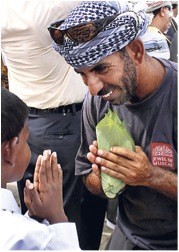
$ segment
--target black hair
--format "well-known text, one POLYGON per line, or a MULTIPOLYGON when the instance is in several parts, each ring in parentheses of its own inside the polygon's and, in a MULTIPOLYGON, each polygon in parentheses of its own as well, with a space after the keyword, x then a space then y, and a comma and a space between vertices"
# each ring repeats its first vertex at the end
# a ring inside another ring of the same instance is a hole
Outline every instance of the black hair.
POLYGON ((165 5, 167 6, 160 7, 160 8, 153 11, 154 18, 157 14, 158 14, 163 7, 165 8, 169 8, 169 10, 171 10, 171 6, 165 5))
POLYGON ((19 136, 20 133, 28 117, 28 110, 29 112, 27 105, 17 96, 9 91, 5 88, 1 88, 1 143, 8 140, 12 139, 14 137, 19 136))
POLYGON ((179 4, 172 4, 172 9, 175 9, 178 5, 179 4))
POLYGON ((154 18, 157 14, 158 16, 159 11, 160 13, 161 8, 154 10, 153 12, 154 18))

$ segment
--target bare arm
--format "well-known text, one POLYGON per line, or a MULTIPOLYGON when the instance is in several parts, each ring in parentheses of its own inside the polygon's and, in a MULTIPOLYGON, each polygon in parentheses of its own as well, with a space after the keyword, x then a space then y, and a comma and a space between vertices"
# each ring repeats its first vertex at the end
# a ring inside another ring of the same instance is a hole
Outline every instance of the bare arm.
POLYGON ((151 177, 146 185, 147 186, 156 190, 176 200, 177 200, 177 175, 170 171, 163 169, 159 167, 154 167, 153 165, 153 172, 151 177))

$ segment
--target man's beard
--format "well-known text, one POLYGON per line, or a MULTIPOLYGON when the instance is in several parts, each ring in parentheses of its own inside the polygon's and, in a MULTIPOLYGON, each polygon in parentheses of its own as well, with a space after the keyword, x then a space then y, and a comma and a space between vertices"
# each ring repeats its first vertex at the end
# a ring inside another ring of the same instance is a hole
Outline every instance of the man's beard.
POLYGON ((123 71, 124 71, 123 77, 121 79, 118 85, 108 84, 97 94, 101 96, 106 94, 110 92, 111 91, 119 91, 119 95, 115 100, 109 101, 114 105, 119 105, 123 104, 127 102, 131 102, 136 95, 137 79, 137 74, 136 69, 131 59, 126 51, 123 51, 119 53, 121 59, 124 63, 123 71))
POLYGON ((127 102, 131 102, 132 98, 136 96, 137 80, 137 75, 136 68, 133 63, 131 59, 126 51, 124 51, 120 56, 124 63, 124 67, 123 68, 124 74, 121 80, 122 85, 120 88, 120 94, 118 98, 114 101, 111 103, 115 105, 120 105, 125 103, 127 102))

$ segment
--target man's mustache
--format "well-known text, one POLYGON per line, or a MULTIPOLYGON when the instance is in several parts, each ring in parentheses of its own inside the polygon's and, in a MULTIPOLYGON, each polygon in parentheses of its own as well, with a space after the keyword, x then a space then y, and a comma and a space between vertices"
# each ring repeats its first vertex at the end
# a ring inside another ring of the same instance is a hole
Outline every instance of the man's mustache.
POLYGON ((118 89, 120 87, 116 86, 115 86, 111 84, 107 84, 104 88, 99 91, 97 95, 99 96, 103 96, 114 90, 118 89))

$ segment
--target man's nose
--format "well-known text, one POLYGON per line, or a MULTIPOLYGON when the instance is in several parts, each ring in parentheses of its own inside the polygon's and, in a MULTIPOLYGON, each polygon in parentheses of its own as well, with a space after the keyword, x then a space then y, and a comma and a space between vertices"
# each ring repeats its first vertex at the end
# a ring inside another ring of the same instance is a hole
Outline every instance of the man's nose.
POLYGON ((103 88, 104 85, 102 80, 96 75, 90 75, 92 76, 88 76, 87 81, 87 83, 86 83, 88 87, 89 91, 92 96, 98 95, 99 91, 103 88))

